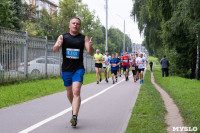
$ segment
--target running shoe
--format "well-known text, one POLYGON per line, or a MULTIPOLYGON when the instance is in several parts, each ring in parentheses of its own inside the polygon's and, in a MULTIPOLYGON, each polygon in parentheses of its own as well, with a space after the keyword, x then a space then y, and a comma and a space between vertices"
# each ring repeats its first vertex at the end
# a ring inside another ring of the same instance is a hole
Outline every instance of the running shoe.
POLYGON ((101 79, 100 77, 100 81, 101 83, 101 79))
POLYGON ((77 116, 75 115, 73 115, 70 121, 71 122, 71 126, 76 127, 77 123, 77 116))
POLYGON ((116 81, 117 83, 117 79, 116 77, 116 81))
POLYGON ((113 84, 115 84, 115 81, 113 79, 113 84))
POLYGON ((106 82, 108 83, 108 78, 106 82))
POLYGON ((107 78, 105 80, 107 83, 107 78))
POLYGON ((97 84, 99 84, 99 81, 97 81, 97 84))
POLYGON ((121 73, 119 76, 121 77, 121 73))
POLYGON ((140 84, 142 84, 142 81, 140 81, 140 84))
POLYGON ((142 82, 143 84, 143 79, 142 82))

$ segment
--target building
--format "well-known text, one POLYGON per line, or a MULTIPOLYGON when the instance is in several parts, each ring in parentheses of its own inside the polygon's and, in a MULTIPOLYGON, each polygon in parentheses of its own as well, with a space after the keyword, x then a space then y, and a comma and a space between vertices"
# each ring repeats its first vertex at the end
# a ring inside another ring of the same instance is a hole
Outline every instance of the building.
POLYGON ((23 0, 21 1, 25 3, 25 2, 29 5, 35 6, 36 8, 36 12, 35 17, 40 17, 41 15, 41 11, 43 8, 46 9, 49 14, 53 14, 54 12, 58 10, 58 5, 57 5, 53 2, 50 0, 23 0))

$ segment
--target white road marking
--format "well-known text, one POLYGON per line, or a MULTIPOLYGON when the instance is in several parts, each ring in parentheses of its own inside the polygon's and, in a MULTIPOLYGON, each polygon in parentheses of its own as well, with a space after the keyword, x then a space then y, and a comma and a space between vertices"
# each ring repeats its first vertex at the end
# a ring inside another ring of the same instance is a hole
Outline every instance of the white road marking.
MULTIPOLYGON (((63 115, 72 110, 72 107, 68 108, 48 118, 33 125, 17 133, 27 133, 45 124, 46 123, 51 121, 63 115)), ((113 87, 122 82, 125 81, 124 79, 119 82, 111 86, 96 94, 92 96, 91 96, 88 98, 82 101, 81 100, 81 104, 83 104, 102 94, 104 93, 113 87)))

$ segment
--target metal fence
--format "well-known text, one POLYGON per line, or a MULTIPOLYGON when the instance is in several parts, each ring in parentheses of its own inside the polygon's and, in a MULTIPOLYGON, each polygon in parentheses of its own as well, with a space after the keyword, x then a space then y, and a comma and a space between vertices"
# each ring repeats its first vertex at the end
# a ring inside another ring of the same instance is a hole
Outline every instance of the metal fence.
MULTIPOLYGON (((0 84, 1 84, 9 82, 14 82, 16 81, 25 79, 26 80, 35 79, 43 77, 45 78, 49 76, 60 76, 61 72, 62 57, 61 54, 61 49, 60 52, 56 53, 53 52, 53 45, 54 45, 56 41, 54 40, 48 40, 47 37, 43 38, 41 38, 34 36, 30 36, 26 30, 26 32, 0 27, 0 84)), ((91 72, 95 71, 93 57, 87 54, 87 52, 84 52, 84 64, 86 71, 87 72, 91 72)))

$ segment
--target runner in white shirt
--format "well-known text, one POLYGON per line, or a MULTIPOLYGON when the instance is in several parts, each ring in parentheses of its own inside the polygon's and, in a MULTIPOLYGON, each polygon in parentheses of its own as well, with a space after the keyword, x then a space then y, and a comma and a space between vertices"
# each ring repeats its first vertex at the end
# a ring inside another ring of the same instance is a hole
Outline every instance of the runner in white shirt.
POLYGON ((144 56, 143 58, 143 53, 140 53, 140 58, 139 56, 136 60, 137 66, 138 64, 138 69, 140 81, 140 84, 144 83, 143 82, 143 74, 145 67, 145 62, 147 66, 148 62, 148 61, 144 56))
MULTIPOLYGON (((139 78, 139 74, 138 70, 137 71, 136 76, 136 80, 140 79, 139 78)), ((137 51, 135 55, 136 57, 136 62, 139 57, 137 51)), ((138 63, 137 65, 136 63, 136 68, 138 69, 138 63)))
POLYGON ((109 75, 110 65, 109 64, 111 57, 110 55, 109 57, 109 53, 110 52, 106 51, 106 55, 104 55, 104 59, 103 64, 104 72, 105 80, 108 84, 109 75))

